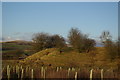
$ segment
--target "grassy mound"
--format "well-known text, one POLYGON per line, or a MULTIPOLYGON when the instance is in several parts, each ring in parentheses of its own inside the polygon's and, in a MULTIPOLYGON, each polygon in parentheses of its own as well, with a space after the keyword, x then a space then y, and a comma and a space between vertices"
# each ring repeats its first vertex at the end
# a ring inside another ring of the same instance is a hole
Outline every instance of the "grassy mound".
POLYGON ((103 47, 99 48, 101 47, 97 47, 96 50, 92 51, 88 53, 79 53, 75 51, 63 52, 61 54, 57 48, 46 49, 36 53, 30 56, 25 59, 20 61, 20 64, 27 66, 29 65, 30 66, 37 67, 44 66, 55 67, 59 66, 64 67, 84 67, 89 68, 93 67, 106 68, 117 68, 117 60, 115 60, 112 62, 108 59, 106 53, 105 55, 104 49, 103 47))

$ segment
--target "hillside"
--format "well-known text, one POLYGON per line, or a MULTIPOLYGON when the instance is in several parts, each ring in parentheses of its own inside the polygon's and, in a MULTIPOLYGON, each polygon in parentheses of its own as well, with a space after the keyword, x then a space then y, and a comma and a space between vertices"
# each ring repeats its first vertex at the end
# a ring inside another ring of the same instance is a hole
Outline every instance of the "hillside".
POLYGON ((26 41, 18 40, 16 41, 12 41, 4 42, 0 43, 1 45, 2 43, 2 47, 0 47, 2 51, 2 59, 4 60, 8 59, 6 60, 10 60, 13 59, 14 60, 15 58, 15 60, 20 58, 18 57, 25 57, 32 54, 34 52, 31 51, 32 47, 31 49, 32 45, 30 41, 26 41))
POLYGON ((117 68, 117 60, 115 60, 112 62, 109 60, 104 52, 104 48, 102 47, 97 47, 96 50, 92 51, 88 53, 79 53, 74 51, 70 51, 59 53, 58 49, 54 48, 43 50, 32 55, 27 57, 26 59, 20 61, 20 65, 21 64, 29 66, 39 67, 40 66, 46 66, 55 67, 59 66, 64 67, 84 67, 88 68, 89 66, 89 68, 93 67, 106 68, 117 68))

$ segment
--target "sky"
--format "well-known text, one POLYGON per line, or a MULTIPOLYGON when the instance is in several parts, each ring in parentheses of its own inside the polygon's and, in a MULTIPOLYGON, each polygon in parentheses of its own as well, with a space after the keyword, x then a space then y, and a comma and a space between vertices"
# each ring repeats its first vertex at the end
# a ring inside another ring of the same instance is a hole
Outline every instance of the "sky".
POLYGON ((67 36, 69 32, 72 27, 78 28, 82 33, 90 35, 89 36, 89 37, 94 39, 99 40, 99 37, 103 31, 109 31, 114 39, 116 40, 118 36, 118 3, 116 2, 3 2, 2 5, 2 38, 0 38, 4 41, 13 40, 31 40, 32 38, 34 33, 43 32, 45 32, 51 34, 59 34, 64 37, 67 38, 67 36))

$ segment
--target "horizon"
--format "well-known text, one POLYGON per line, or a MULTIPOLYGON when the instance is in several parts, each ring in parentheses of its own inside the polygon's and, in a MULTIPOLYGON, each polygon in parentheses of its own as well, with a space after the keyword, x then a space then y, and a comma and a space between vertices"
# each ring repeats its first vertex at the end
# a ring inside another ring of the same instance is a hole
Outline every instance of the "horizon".
POLYGON ((62 36, 66 39, 69 31, 72 27, 75 27, 79 29, 82 33, 90 35, 89 36, 89 37, 98 41, 100 40, 99 38, 103 31, 109 31, 111 34, 113 38, 113 40, 117 40, 118 36, 118 3, 116 2, 93 2, 89 3, 85 2, 44 2, 30 2, 32 3, 26 2, 3 2, 2 5, 2 18, 3 26, 2 31, 3 36, 2 36, 1 40, 5 41, 18 40, 27 40, 27 41, 31 40, 34 33, 43 32, 45 32, 51 34, 58 34, 62 36))

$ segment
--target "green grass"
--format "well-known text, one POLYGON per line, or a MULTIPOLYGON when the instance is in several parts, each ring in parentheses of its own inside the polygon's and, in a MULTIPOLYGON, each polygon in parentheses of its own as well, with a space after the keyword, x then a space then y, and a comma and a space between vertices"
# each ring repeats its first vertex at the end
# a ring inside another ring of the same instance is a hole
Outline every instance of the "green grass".
POLYGON ((3 49, 9 49, 7 50, 11 49, 9 50, 14 49, 19 49, 23 50, 24 49, 28 49, 32 47, 29 45, 21 45, 14 43, 3 43, 2 46, 3 49))
POLYGON ((23 57, 25 55, 29 55, 33 54, 32 49, 31 51, 32 47, 32 46, 30 42, 18 41, 13 41, 9 42, 5 42, 1 43, 0 44, 2 44, 2 48, 1 46, 2 50, 2 59, 4 59, 5 61, 5 59, 9 60, 14 59, 19 59, 19 57, 23 57))

